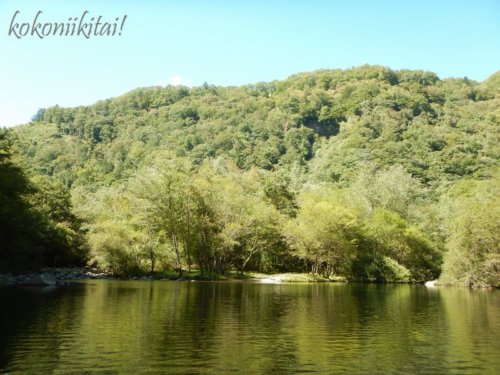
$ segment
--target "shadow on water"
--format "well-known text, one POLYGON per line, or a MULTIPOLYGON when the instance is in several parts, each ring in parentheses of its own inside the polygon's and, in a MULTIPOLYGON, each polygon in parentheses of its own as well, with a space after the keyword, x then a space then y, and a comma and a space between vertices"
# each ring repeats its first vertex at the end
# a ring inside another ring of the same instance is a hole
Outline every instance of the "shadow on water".
POLYGON ((28 362, 36 364, 38 361, 44 363, 43 370, 49 370, 52 363, 57 366, 57 354, 60 348, 61 340, 61 335, 76 328, 77 320, 75 315, 82 308, 84 301, 82 297, 85 287, 73 287, 70 295, 63 288, 47 287, 26 287, 0 287, 0 333, 0 371, 4 371, 10 363, 15 363, 26 358, 28 362), (25 351, 26 346, 29 350, 25 351))
POLYGON ((109 373, 206 373, 287 373, 300 372, 380 374, 385 373, 496 374, 499 368, 500 296, 498 292, 471 291, 462 289, 428 289, 422 286, 398 285, 318 284, 283 284, 133 281, 94 281, 75 286, 45 291, 10 288, 0 290, 0 300, 5 308, 1 311, 0 372, 109 373))

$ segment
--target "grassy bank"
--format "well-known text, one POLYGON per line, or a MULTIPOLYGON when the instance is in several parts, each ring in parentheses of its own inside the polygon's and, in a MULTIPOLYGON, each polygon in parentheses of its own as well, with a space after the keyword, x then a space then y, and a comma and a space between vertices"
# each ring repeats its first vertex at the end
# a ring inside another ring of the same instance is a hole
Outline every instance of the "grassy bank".
POLYGON ((329 279, 319 275, 315 275, 304 273, 287 273, 269 274, 254 272, 247 272, 243 274, 235 272, 229 272, 222 274, 213 273, 209 274, 202 274, 198 271, 183 271, 182 276, 180 276, 178 272, 170 271, 165 272, 157 272, 153 274, 147 274, 139 276, 122 276, 123 279, 142 280, 152 279, 154 280, 203 281, 252 281, 266 283, 283 283, 306 282, 342 282, 347 280, 345 278, 338 276, 331 276, 329 279))

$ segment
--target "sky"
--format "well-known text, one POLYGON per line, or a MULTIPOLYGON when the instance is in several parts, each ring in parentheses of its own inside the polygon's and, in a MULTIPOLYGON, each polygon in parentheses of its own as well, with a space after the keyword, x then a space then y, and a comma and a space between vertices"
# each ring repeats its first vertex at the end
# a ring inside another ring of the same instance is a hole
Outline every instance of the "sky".
POLYGON ((156 1, 150 0, 134 1, 126 0, 112 1, 0 0, 0 127, 29 122, 38 109, 58 105, 66 107, 91 104, 99 100, 121 95, 137 87, 172 84, 194 86, 205 83, 220 85, 239 85, 285 78, 296 73, 321 69, 344 69, 365 64, 382 65, 395 69, 419 69, 433 71, 441 78, 460 77, 481 81, 500 69, 500 0, 440 1, 365 1, 357 0, 251 1, 197 0, 156 1), (81 18, 84 11, 88 11, 85 21, 102 16, 101 21, 111 23, 126 16, 121 33, 113 36, 51 35, 41 38, 36 34, 17 37, 15 24, 27 23, 31 26, 38 11, 42 12, 37 20, 41 23, 68 22, 69 18, 81 18))

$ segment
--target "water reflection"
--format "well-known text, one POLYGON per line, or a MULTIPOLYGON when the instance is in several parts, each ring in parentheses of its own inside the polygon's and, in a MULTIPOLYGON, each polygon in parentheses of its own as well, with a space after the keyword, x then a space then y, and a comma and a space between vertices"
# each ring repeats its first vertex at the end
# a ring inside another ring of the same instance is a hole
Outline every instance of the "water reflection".
POLYGON ((429 289, 419 286, 332 284, 272 285, 244 283, 137 282, 93 281, 74 286, 46 291, 10 288, 0 290, 1 313, 0 320, 0 372, 60 373, 301 373, 309 371, 323 373, 386 373, 492 374, 499 373, 500 294, 496 291, 471 291, 464 289, 429 289))

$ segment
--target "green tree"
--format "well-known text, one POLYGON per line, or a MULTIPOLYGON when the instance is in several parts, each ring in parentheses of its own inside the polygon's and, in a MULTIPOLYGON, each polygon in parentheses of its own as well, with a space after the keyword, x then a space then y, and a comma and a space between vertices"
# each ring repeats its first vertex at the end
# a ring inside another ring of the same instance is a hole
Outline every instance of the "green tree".
POLYGON ((299 210, 296 218, 289 221, 286 230, 288 241, 298 255, 307 259, 311 265, 311 272, 315 274, 323 271, 327 275, 335 272, 347 276, 351 261, 355 258, 359 239, 359 223, 354 213, 340 201, 337 192, 327 189, 302 192, 299 197, 299 210))
POLYGON ((71 213, 68 193, 59 186, 42 177, 37 177, 30 181, 22 169, 12 162, 11 143, 8 132, 0 131, 0 270, 19 271, 47 266, 80 265, 84 263, 87 255, 79 220, 71 213))
POLYGON ((449 218, 448 231, 448 237, 446 245, 447 250, 444 260, 442 281, 447 282, 458 283, 469 286, 487 286, 500 287, 500 191, 499 187, 500 179, 498 175, 493 179, 479 182, 471 186, 464 183, 455 190, 463 189, 454 199, 451 217, 449 218))
POLYGON ((425 234, 410 224, 396 212, 381 208, 377 208, 367 222, 366 227, 366 235, 371 239, 370 243, 376 255, 388 257, 400 265, 409 270, 411 281, 421 282, 435 279, 439 276, 441 263, 441 253, 425 234))

